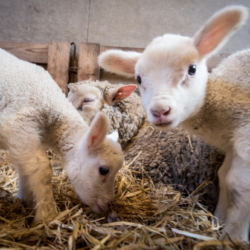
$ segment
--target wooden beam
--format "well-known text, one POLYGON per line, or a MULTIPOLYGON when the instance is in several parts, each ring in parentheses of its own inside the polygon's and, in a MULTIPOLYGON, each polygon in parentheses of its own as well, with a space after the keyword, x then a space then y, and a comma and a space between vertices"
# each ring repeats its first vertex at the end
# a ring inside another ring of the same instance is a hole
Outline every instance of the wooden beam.
POLYGON ((123 47, 107 46, 101 46, 100 53, 105 51, 109 49, 118 49, 128 51, 133 51, 140 52, 140 53, 144 51, 144 48, 137 48, 127 47, 123 47))
POLYGON ((48 44, 33 43, 29 43, 9 42, 0 42, 0 48, 1 48, 7 51, 21 59, 27 61, 34 63, 38 63, 47 64, 48 56, 48 44))
POLYGON ((84 42, 80 43, 79 55, 78 66, 78 76, 77 74, 78 81, 89 80, 87 79, 95 80, 99 79, 100 75, 100 69, 97 63, 97 58, 100 52, 100 46, 99 44, 91 43, 82 43, 84 42))
POLYGON ((67 94, 68 90, 67 84, 68 86, 69 72, 70 52, 70 44, 68 43, 58 43, 54 42, 49 44, 48 51, 48 66, 47 68, 52 77, 57 83, 64 93, 67 94))

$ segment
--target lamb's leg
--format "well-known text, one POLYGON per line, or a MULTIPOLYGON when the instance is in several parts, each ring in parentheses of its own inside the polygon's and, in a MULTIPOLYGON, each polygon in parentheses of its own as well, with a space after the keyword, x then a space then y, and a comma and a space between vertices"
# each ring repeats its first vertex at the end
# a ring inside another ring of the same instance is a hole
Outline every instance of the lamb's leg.
MULTIPOLYGON (((30 187, 33 191, 36 202, 36 213, 34 223, 37 223, 46 220, 52 219, 56 214, 56 207, 53 195, 52 188, 51 180, 52 176, 52 170, 49 161, 45 152, 41 149, 34 150, 28 154, 24 155, 18 159, 19 170, 17 171, 22 173, 21 178, 21 184, 26 178, 27 184, 21 187, 23 189, 19 192, 21 193, 28 190, 27 187, 30 187), (24 179, 23 176, 27 176, 24 179)), ((25 198, 28 195, 24 195, 25 198)))
POLYGON ((35 160, 38 165, 41 165, 37 168, 35 173, 31 176, 30 177, 30 183, 33 188, 33 191, 36 199, 37 207, 36 215, 34 221, 35 223, 46 219, 51 219, 55 216, 57 212, 54 198, 53 193, 51 180, 52 178, 52 170, 48 159, 46 153, 42 150, 37 152, 37 156, 36 154, 37 159, 35 160))
POLYGON ((28 206, 33 207, 33 193, 30 186, 28 182, 28 177, 27 175, 23 175, 22 170, 21 172, 19 167, 17 168, 18 174, 18 191, 17 198, 18 198, 28 205, 28 206))
POLYGON ((226 184, 228 191, 228 195, 229 207, 227 213, 223 234, 222 238, 226 238, 228 234, 232 239, 237 240, 248 241, 248 232, 250 217, 250 163, 244 160, 235 153, 233 156, 232 166, 226 177, 226 184))
POLYGON ((228 200, 228 193, 225 181, 226 179, 227 174, 231 167, 232 161, 232 151, 228 152, 223 163, 218 172, 219 182, 220 191, 219 192, 219 197, 215 212, 215 216, 218 218, 220 223, 224 223, 225 219, 226 221, 226 216, 228 205, 229 207, 228 200))

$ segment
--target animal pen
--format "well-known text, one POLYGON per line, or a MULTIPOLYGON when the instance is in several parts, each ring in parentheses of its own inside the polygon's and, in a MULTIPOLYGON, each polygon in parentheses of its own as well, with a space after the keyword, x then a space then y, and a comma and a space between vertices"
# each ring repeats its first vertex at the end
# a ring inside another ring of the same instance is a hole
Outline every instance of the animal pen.
MULTIPOLYGON (((76 249, 153 249, 217 249, 218 245, 226 249, 249 249, 250 245, 231 241, 218 241, 221 229, 213 215, 204 204, 201 198, 204 187, 212 184, 204 181, 192 192, 184 193, 176 188, 175 183, 167 184, 153 180, 147 169, 142 164, 136 165, 139 154, 127 159, 123 167, 118 173, 115 184, 115 200, 109 213, 102 215, 93 214, 85 205, 81 204, 71 186, 61 166, 60 159, 48 149, 47 154, 52 166, 54 174, 52 179, 54 195, 59 213, 53 221, 32 226, 33 210, 25 206, 15 197, 18 183, 17 176, 6 151, 1 151, 0 160, 0 249, 67 249, 71 250, 76 249)), ((65 94, 68 92, 69 73, 77 72, 77 81, 100 79, 100 69, 97 63, 99 53, 112 47, 80 42, 79 49, 79 59, 77 64, 72 55, 71 45, 67 43, 35 44, 25 43, 14 43, 0 42, 0 47, 12 53, 21 59, 31 62, 44 65, 65 94)), ((126 48, 130 50, 142 51, 144 49, 126 48)), ((222 161, 216 163, 219 167, 222 161)))

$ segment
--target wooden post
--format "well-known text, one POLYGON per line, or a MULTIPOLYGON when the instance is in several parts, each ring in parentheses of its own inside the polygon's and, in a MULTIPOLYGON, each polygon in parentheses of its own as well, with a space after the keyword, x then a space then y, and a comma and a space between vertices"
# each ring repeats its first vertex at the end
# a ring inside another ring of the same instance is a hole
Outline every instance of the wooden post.
POLYGON ((100 46, 99 44, 89 43, 82 43, 84 42, 80 43, 79 57, 78 64, 78 76, 77 74, 78 81, 89 80, 87 79, 95 80, 99 79, 100 75, 100 69, 97 63, 97 58, 100 52, 100 46))
POLYGON ((48 71, 51 75, 53 79, 54 79, 65 94, 67 94, 68 90, 67 86, 69 77, 69 72, 70 52, 70 44, 68 43, 56 43, 54 42, 49 44, 48 51, 48 71))

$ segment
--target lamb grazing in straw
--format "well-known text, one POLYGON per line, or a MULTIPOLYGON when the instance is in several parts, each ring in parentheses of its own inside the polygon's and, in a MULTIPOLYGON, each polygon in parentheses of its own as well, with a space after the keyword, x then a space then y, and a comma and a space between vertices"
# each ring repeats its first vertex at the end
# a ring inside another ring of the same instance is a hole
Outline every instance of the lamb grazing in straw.
POLYGON ((74 188, 82 202, 90 206, 94 211, 99 213, 107 210, 114 194, 114 179, 118 170, 122 167, 123 157, 120 144, 105 137, 109 127, 108 118, 99 111, 89 127, 65 96, 49 74, 41 67, 21 60, 0 48, 0 144, 1 148, 9 151, 10 158, 17 169, 19 180, 18 198, 32 205, 34 196, 36 203, 35 223, 51 219, 56 215, 57 211, 53 196, 51 183, 52 171, 44 149, 51 148, 61 156, 65 170, 74 188))
POLYGON ((138 82, 143 106, 147 114, 147 119, 155 126, 164 131, 168 131, 180 124, 190 132, 200 136, 212 145, 222 150, 226 154, 224 162, 219 171, 220 194, 215 214, 221 222, 225 223, 222 238, 226 239, 228 235, 233 239, 247 241, 250 217, 250 153, 249 137, 250 125, 250 77, 249 73, 250 61, 250 50, 239 52, 225 60, 208 76, 206 64, 206 59, 226 42, 236 29, 243 25, 247 17, 247 8, 240 6, 231 6, 220 11, 208 20, 202 28, 191 38, 178 35, 166 34, 161 37, 155 38, 142 53, 109 50, 100 55, 99 63, 105 70, 127 76, 135 76, 138 82))
POLYGON ((133 91, 134 85, 112 84, 107 81, 93 81, 89 80, 70 84, 68 98, 84 119, 90 123, 99 110, 103 112, 108 116, 110 123, 110 127, 109 134, 117 130, 119 134, 119 139, 122 146, 127 164, 135 170, 140 172, 142 167, 150 176, 155 183, 174 184, 174 187, 179 190, 184 194, 190 194, 196 191, 202 194, 202 204, 208 206, 209 210, 213 211, 218 199, 218 187, 217 172, 223 159, 223 155, 203 141, 195 136, 190 136, 188 132, 178 127, 172 131, 166 132, 153 128, 146 120, 146 115, 143 109, 139 95, 133 91))

